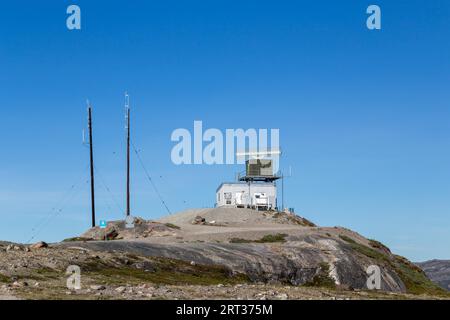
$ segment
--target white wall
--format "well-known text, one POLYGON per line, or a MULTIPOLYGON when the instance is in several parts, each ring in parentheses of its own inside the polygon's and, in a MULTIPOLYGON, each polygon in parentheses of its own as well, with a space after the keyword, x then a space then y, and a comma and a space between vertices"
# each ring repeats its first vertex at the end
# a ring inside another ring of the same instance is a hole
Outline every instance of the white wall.
MULTIPOLYGON (((218 207, 223 206, 237 206, 239 203, 239 199, 242 198, 242 205, 246 205, 251 203, 254 204, 254 200, 250 201, 249 196, 249 185, 245 183, 231 183, 227 184, 223 184, 218 190, 216 194, 216 204, 218 207), (231 197, 228 201, 224 198, 226 193, 231 193, 231 197), (243 196, 239 196, 240 193, 243 196)), ((276 205, 277 191, 275 185, 271 183, 252 183, 250 186, 250 191, 251 199, 255 199, 254 198, 255 193, 267 193, 269 200, 269 204, 273 209, 276 205)))

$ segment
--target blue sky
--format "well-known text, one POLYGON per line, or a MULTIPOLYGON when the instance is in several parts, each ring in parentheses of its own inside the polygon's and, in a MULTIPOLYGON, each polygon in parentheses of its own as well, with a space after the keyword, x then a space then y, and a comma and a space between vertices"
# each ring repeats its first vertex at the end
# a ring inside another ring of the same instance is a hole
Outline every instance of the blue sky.
MULTIPOLYGON (((90 99, 94 109, 94 137, 97 174, 97 211, 99 220, 122 218, 125 199, 125 155, 123 93, 127 89, 131 96, 134 140, 149 171, 172 212, 188 208, 213 206, 216 187, 224 180, 232 180, 239 166, 174 166, 170 159, 172 131, 178 128, 192 129, 194 120, 202 120, 206 128, 279 128, 283 150, 282 167, 293 166, 293 177, 286 180, 286 202, 300 214, 321 225, 347 227, 385 243, 397 253, 414 260, 450 257, 450 89, 450 3, 446 1, 220 1, 75 1, 12 1, 2 3, 0 14, 0 83, 2 112, 0 127, 2 150, 0 160, 0 239, 25 242, 39 231, 33 240, 54 241, 79 234, 89 227, 88 149, 82 145, 81 132, 86 126, 86 98, 90 99), (366 27, 366 7, 377 3, 382 9, 382 31, 369 31, 366 27), (69 31, 66 27, 66 9, 71 3, 81 6, 82 31, 69 31)), ((165 212, 136 158, 132 157, 132 214, 148 218, 161 217, 165 212)))

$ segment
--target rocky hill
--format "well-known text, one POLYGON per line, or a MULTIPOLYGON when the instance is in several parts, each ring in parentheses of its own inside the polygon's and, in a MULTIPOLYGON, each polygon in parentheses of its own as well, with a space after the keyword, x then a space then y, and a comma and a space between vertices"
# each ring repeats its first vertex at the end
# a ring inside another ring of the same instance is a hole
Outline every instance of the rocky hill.
POLYGON ((417 263, 418 266, 423 269, 429 278, 434 282, 438 284, 443 288, 450 291, 450 260, 432 260, 421 263, 417 263))
POLYGON ((190 210, 155 221, 136 219, 134 228, 127 229, 123 221, 111 221, 105 229, 92 228, 80 236, 47 246, 43 244, 31 246, 4 243, 0 245, 0 282, 5 283, 1 288, 6 296, 58 298, 64 297, 145 299, 150 298, 251 298, 290 298, 294 299, 327 298, 448 298, 448 294, 429 280, 421 269, 404 258, 396 255, 378 241, 367 239, 353 231, 340 227, 318 227, 306 219, 294 214, 231 208, 190 210), (65 267, 76 264, 83 272, 83 290, 69 291, 65 287, 65 267), (370 265, 379 265, 381 272, 381 291, 367 291, 367 269, 370 265))
MULTIPOLYGON (((222 265, 234 273, 246 275, 253 282, 271 282, 288 283, 294 285, 308 285, 315 284, 352 289, 366 289, 367 275, 366 270, 371 265, 379 266, 382 274, 381 285, 382 290, 391 292, 436 293, 441 291, 426 276, 422 270, 404 258, 392 254, 388 248, 376 241, 367 239, 348 229, 337 227, 318 227, 306 219, 293 214, 274 212, 263 212, 246 209, 228 208, 191 210, 155 221, 147 221, 137 218, 135 230, 124 229, 123 222, 111 222, 103 232, 97 228, 92 229, 81 236, 85 240, 96 240, 104 238, 103 234, 116 241, 86 241, 76 244, 92 250, 126 252, 149 257, 162 257, 181 260, 206 265, 222 265)), ((60 246, 70 245, 66 243, 60 246)))

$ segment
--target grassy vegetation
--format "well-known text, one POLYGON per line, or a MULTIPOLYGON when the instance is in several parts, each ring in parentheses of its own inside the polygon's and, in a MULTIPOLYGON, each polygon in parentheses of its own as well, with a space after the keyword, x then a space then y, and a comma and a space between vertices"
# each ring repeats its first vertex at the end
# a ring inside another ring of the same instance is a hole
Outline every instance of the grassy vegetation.
POLYGON ((230 243, 252 243, 256 241, 252 240, 251 240, 239 238, 232 238, 231 240, 230 238, 230 243))
POLYGON ((362 244, 358 243, 354 240, 344 235, 340 235, 339 237, 346 242, 357 252, 376 261, 380 266, 384 265, 392 268, 402 281, 406 288, 408 293, 417 294, 426 294, 450 297, 450 293, 446 291, 431 281, 421 269, 407 260, 406 258, 396 255, 386 254, 386 248, 388 253, 390 251, 388 248, 379 242, 374 240, 370 240, 370 245, 374 248, 370 248, 362 244))
POLYGON ((380 242, 376 240, 370 239, 369 240, 369 245, 373 248, 383 250, 386 252, 390 252, 390 249, 386 246, 380 242))
MULTIPOLYGON (((220 266, 191 265, 187 262, 173 259, 161 258, 143 259, 130 254, 119 259, 107 260, 93 257, 87 261, 79 264, 82 271, 82 286, 87 289, 92 284, 111 286, 139 285, 147 283, 157 285, 216 285, 221 284, 232 285, 252 282, 247 276, 242 274, 234 274, 227 268, 220 266), (136 267, 141 263, 144 267, 136 267)), ((18 289, 16 293, 20 297, 28 299, 92 299, 92 294, 85 294, 67 295, 66 278, 63 271, 48 269, 38 269, 31 275, 17 277, 22 280, 34 280, 41 283, 40 287, 29 286, 18 289)), ((10 281, 9 277, 0 277, 0 281, 10 281)), ((96 296, 95 299, 108 299, 108 296, 96 296)))
POLYGON ((94 240, 90 238, 78 237, 71 237, 73 238, 68 238, 63 240, 62 242, 79 242, 92 241, 94 240))
POLYGON ((18 280, 26 280, 43 281, 52 280, 61 278, 61 272, 48 268, 40 268, 42 269, 37 269, 32 272, 34 273, 28 274, 29 273, 19 274, 14 275, 16 276, 18 280))
POLYGON ((153 270, 149 271, 142 269, 138 269, 132 266, 120 267, 115 267, 100 265, 96 262, 85 265, 81 268, 88 271, 84 274, 100 283, 105 284, 110 284, 123 285, 127 283, 132 284, 152 283, 156 284, 173 285, 206 285, 229 284, 245 283, 250 281, 246 275, 238 274, 232 274, 230 270, 221 266, 216 266, 192 265, 184 261, 164 258, 153 258, 150 263, 153 270))
POLYGON ((441 296, 445 296, 450 297, 450 293, 429 280, 425 273, 420 268, 413 264, 403 257, 399 256, 395 256, 394 266, 393 266, 396 272, 404 283, 410 293, 417 294, 431 294, 441 296))
POLYGON ((51 278, 56 279, 60 278, 60 274, 58 271, 48 268, 42 268, 36 270, 37 277, 44 278, 51 278))
POLYGON ((353 244, 357 243, 356 242, 356 241, 349 237, 345 235, 339 235, 339 239, 340 238, 346 242, 353 244))
POLYGON ((354 242, 355 243, 351 243, 352 248, 357 252, 368 257, 373 259, 379 262, 388 262, 390 261, 388 256, 387 256, 383 253, 374 249, 368 247, 364 245, 354 242))
POLYGON ((174 224, 170 223, 165 223, 165 227, 166 226, 169 228, 180 230, 181 228, 178 226, 174 224))
POLYGON ((335 281, 329 275, 329 265, 324 262, 320 264, 320 266, 319 273, 309 282, 305 283, 304 286, 311 287, 323 287, 333 289, 337 288, 336 287, 335 281))
POLYGON ((316 227, 316 224, 315 224, 307 219, 305 218, 303 218, 303 225, 309 227, 316 227))
POLYGON ((271 235, 266 235, 259 240, 256 241, 259 243, 264 243, 279 242, 283 242, 287 241, 284 239, 289 235, 285 234, 283 234, 277 233, 279 234, 271 235))
POLYGON ((4 275, 0 273, 0 283, 6 283, 10 282, 10 278, 9 277, 4 275))
POLYGON ((282 234, 278 233, 280 234, 270 235, 266 235, 261 238, 262 239, 256 240, 251 240, 239 238, 234 238, 230 239, 230 243, 278 243, 276 242, 282 243, 286 242, 285 238, 289 235, 285 234, 282 234))
POLYGON ((273 216, 274 219, 279 219, 284 218, 295 224, 308 227, 316 227, 316 225, 310 221, 305 218, 300 217, 296 215, 287 214, 283 212, 276 212, 273 216))

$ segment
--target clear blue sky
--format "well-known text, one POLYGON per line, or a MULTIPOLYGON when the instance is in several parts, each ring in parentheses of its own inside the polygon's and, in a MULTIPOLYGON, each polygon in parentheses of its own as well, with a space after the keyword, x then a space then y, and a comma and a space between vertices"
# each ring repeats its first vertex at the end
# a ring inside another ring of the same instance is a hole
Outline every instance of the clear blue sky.
MULTIPOLYGON (((34 234, 33 227, 45 222, 35 240, 55 241, 78 234, 89 227, 89 198, 87 180, 88 149, 81 144, 81 131, 86 125, 86 98, 93 103, 97 169, 98 219, 117 219, 123 216, 125 181, 123 91, 130 91, 133 116, 133 139, 157 185, 172 211, 213 205, 216 187, 224 180, 231 180, 240 166, 174 166, 170 159, 172 131, 177 128, 192 128, 194 120, 202 120, 207 128, 280 128, 283 167, 293 166, 294 174, 286 183, 286 201, 302 215, 321 225, 344 226, 386 243, 397 253, 414 260, 450 257, 450 2, 445 0, 416 1, 89 1, 4 1, 0 9, 0 96, 2 108, 0 127, 1 138, 0 175, 0 239, 25 242, 34 234), (370 31, 365 27, 366 7, 376 3, 382 8, 382 31, 370 31), (82 11, 82 31, 70 31, 65 27, 66 9, 69 4, 78 4, 82 11), (55 216, 51 208, 65 208, 55 216)), ((132 189, 132 214, 150 218, 161 217, 165 211, 133 156, 132 189)))

